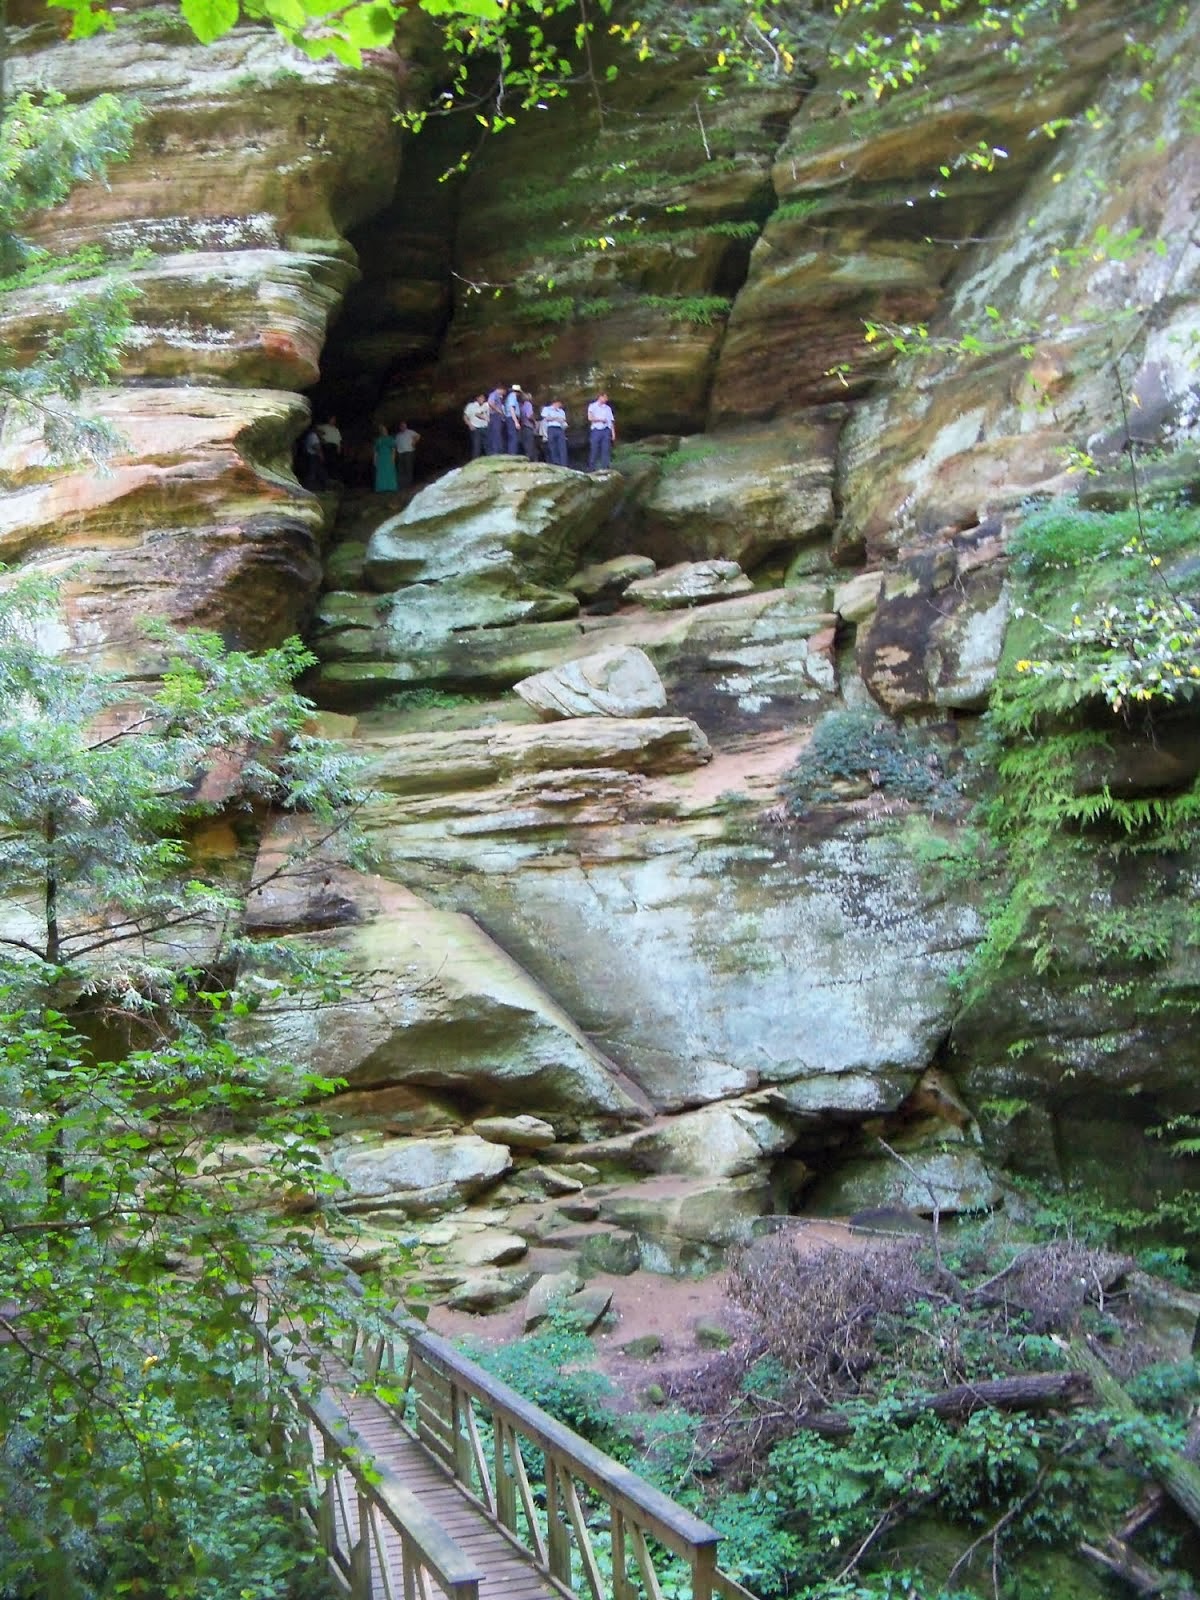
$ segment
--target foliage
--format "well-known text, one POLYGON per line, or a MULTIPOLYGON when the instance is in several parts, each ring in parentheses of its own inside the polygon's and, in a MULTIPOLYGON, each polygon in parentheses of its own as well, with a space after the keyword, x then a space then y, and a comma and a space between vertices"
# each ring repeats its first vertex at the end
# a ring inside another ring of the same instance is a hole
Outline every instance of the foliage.
POLYGON ((269 1423, 251 1317, 331 1319, 334 1288, 310 1262, 311 1209, 331 1192, 311 1143, 320 1125, 295 1113, 299 1098, 330 1086, 307 1078, 291 1096, 278 1093, 266 1064, 248 1060, 220 1038, 133 1052, 120 1061, 97 1060, 61 1012, 21 1008, 0 1017, 0 1307, 0 1489, 8 1509, 0 1542, 0 1592, 11 1600, 137 1593, 222 1599, 231 1592, 280 1595, 311 1558, 277 1498, 294 1499, 293 1464, 255 1449, 269 1423), (227 1144, 251 1116, 259 1160, 231 1158, 227 1144))
POLYGON ((976 757, 992 783, 978 814, 1007 867, 990 907, 985 937, 967 976, 969 991, 994 979, 1010 957, 1023 956, 1036 971, 1047 971, 1068 955, 1102 973, 1130 963, 1151 969, 1196 935, 1189 905, 1164 889, 1178 859, 1200 839, 1200 787, 1194 781, 1142 792, 1116 791, 1106 779, 1117 743, 1157 741, 1165 712, 1190 697, 1200 673, 1200 629, 1184 618, 1193 608, 1170 590, 1169 561, 1200 544, 1200 515, 1191 507, 1163 507, 1114 513, 1082 512, 1068 501, 1035 510, 1023 523, 1013 540, 1014 619, 976 757), (1140 893, 1105 893, 1129 855, 1142 860, 1140 893))
MULTIPOLYGON (((214 636, 158 637, 160 679, 133 683, 45 653, 41 641, 53 595, 40 581, 19 578, 0 591, 0 985, 0 1488, 10 1512, 0 1544, 0 1595, 25 1600, 53 1591, 71 1600, 122 1594, 221 1597, 233 1592, 283 1596, 309 1557, 282 1512, 296 1498, 293 1464, 262 1449, 270 1419, 251 1318, 337 1327, 341 1289, 312 1253, 313 1224, 332 1204, 336 1190, 313 1145, 322 1127, 300 1104, 329 1091, 330 1081, 294 1073, 285 1091, 275 1066, 238 1048, 238 1021, 258 1000, 231 987, 240 955, 243 895, 346 831, 355 766, 304 730, 309 708, 290 685, 309 657, 294 641, 261 656, 226 651, 214 636), (296 846, 263 876, 200 869, 190 830, 221 809, 235 827, 259 822, 269 805, 299 813, 296 846)), ((315 1004, 329 981, 299 963, 277 981, 302 983, 315 1004)))
POLYGON ((941 758, 934 747, 922 743, 917 736, 878 711, 847 709, 827 712, 816 725, 798 760, 785 775, 781 786, 790 815, 801 816, 810 806, 837 799, 840 784, 865 784, 891 798, 919 802, 936 811, 954 807, 958 789, 942 770, 941 758))
POLYGON ((181 963, 179 937, 189 928, 209 945, 213 968, 237 954, 236 919, 246 890, 197 871, 184 835, 198 820, 220 810, 249 816, 269 805, 308 813, 325 832, 346 831, 358 765, 334 746, 305 732, 311 708, 290 683, 313 659, 296 639, 259 655, 226 651, 215 635, 195 634, 176 640, 164 629, 153 630, 163 652, 160 682, 141 685, 42 653, 35 632, 51 601, 44 584, 17 578, 0 597, 0 896, 28 905, 22 928, 0 931, 0 948, 30 986, 69 984, 141 1011, 169 1001, 181 963), (201 775, 224 768, 208 795, 201 775))
POLYGON ((87 387, 106 383, 116 369, 135 291, 88 251, 66 263, 24 238, 20 230, 34 215, 62 201, 77 183, 102 180, 111 164, 126 157, 140 113, 135 104, 105 93, 80 106, 69 105, 64 96, 53 92, 37 98, 25 92, 4 105, 0 131, 0 292, 9 296, 39 278, 88 276, 95 286, 74 299, 30 360, 0 342, 0 426, 11 420, 32 425, 41 436, 51 462, 81 455, 102 463, 115 444, 115 435, 103 421, 78 414, 77 403, 87 387))
POLYGON ((591 1367, 594 1353, 589 1339, 567 1312, 558 1311, 532 1333, 509 1344, 493 1347, 478 1345, 470 1347, 470 1356, 489 1372, 602 1449, 616 1453, 625 1451, 623 1427, 611 1408, 612 1385, 591 1367))

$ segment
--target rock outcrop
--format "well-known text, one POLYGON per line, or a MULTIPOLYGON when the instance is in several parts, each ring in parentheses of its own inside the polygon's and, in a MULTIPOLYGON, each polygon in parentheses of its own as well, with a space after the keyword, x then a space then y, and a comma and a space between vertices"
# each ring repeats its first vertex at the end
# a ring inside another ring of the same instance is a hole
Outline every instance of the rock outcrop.
MULTIPOLYGON (((844 104, 835 80, 736 89, 710 102, 686 61, 622 70, 600 122, 585 97, 529 117, 445 186, 439 132, 401 154, 392 113, 418 83, 400 45, 355 74, 309 61, 251 27, 204 52, 151 11, 106 38, 65 47, 44 21, 13 30, 15 82, 136 89, 148 109, 132 162, 43 221, 56 247, 99 243, 142 290, 120 383, 87 399, 124 437, 107 476, 55 469, 11 415, 0 438, 0 558, 64 577, 64 647, 133 673, 154 667, 138 626, 150 614, 255 647, 306 629, 320 661, 308 687, 365 759, 373 875, 333 859, 274 879, 249 907, 249 926, 337 956, 346 990, 318 1007, 270 994, 241 1036, 295 1068, 337 1073, 328 1157, 361 1228, 353 1259, 378 1267, 402 1234, 432 1291, 489 1309, 533 1290, 531 1318, 594 1272, 704 1265, 767 1211, 805 1203, 949 1210, 996 1204, 1002 1166, 1068 1177, 1127 1148, 1131 1100, 1146 1121, 1185 1102, 1197 966, 1188 942, 1095 989, 1068 918, 1051 967, 1013 972, 965 1001, 958 978, 985 925, 978 872, 950 868, 962 821, 928 801, 938 774, 971 745, 1019 621, 1010 550, 1028 501, 1078 487, 1069 456, 1100 471, 1085 493, 1120 504, 1117 463, 1143 445, 1169 456, 1158 491, 1196 498, 1198 398, 1187 351, 1200 325, 1199 174, 1191 77, 1197 17, 1180 9, 1161 32, 1100 2, 1075 12, 1016 69, 1002 51, 948 52, 925 79, 876 103, 844 104), (606 384, 619 416, 615 471, 593 476, 506 456, 463 465, 462 401, 500 378, 565 398, 577 433, 587 395, 606 384), (847 773, 832 758, 825 788, 798 821, 779 802, 780 783, 826 711, 866 707, 922 726, 931 765, 907 791, 882 764, 847 773), (305 390, 348 434, 343 476, 355 480, 378 423, 413 418, 423 437, 416 494, 310 494, 293 477, 290 451, 312 413, 305 390), (1139 94, 1126 36, 1147 56, 1156 94, 1139 94)), ((1079 794, 1180 794, 1197 776, 1187 716, 1080 766, 1079 794)), ((5 339, 25 350, 82 285, 5 294, 5 339)), ((1193 893, 1196 863, 1185 851, 1161 870, 1164 897, 1193 893)), ((260 859, 274 859, 302 822, 268 822, 260 859)), ((1179 594, 1195 590, 1197 552, 1184 550, 1170 576, 1179 594)), ((1112 915, 1137 873, 1161 867, 1121 858, 1112 915)))

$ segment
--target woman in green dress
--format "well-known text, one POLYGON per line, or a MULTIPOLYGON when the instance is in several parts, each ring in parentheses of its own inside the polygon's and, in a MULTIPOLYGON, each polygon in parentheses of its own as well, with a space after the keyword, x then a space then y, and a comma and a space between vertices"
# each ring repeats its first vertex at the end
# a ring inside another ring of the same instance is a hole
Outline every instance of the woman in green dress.
POLYGON ((392 435, 384 424, 380 424, 374 446, 374 488, 376 492, 396 492, 398 488, 397 470, 394 441, 392 435))

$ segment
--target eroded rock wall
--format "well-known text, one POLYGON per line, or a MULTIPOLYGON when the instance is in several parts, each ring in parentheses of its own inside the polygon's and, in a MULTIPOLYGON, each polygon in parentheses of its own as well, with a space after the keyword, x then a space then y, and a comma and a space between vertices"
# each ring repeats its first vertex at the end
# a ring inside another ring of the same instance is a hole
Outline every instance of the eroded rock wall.
MULTIPOLYGON (((255 902, 253 922, 341 952, 355 984, 347 1003, 319 1013, 264 1007, 253 1040, 345 1078, 332 1159, 351 1185, 369 1257, 415 1217, 474 1201, 458 1231, 488 1236, 439 1280, 475 1305, 521 1292, 511 1237, 593 1265, 694 1263, 766 1210, 803 1200, 845 1208, 895 1191, 906 1204, 989 1205, 999 1193, 988 1156, 1054 1174, 1081 1089, 1178 1093, 1187 1042, 1125 1000, 1079 998, 1085 974, 1015 984, 965 1015, 953 977, 981 932, 980 887, 937 868, 948 826, 866 778, 798 825, 779 810, 779 783, 822 714, 848 705, 944 721, 944 745, 969 742, 1010 630, 1007 542, 1025 497, 1065 488, 1065 448, 1117 454, 1113 359, 1142 438, 1179 457, 1194 438, 1198 159, 1185 39, 1093 4, 1017 69, 998 52, 947 58, 931 78, 877 106, 845 111, 835 81, 709 97, 685 62, 621 78, 602 117, 584 97, 490 143, 458 188, 436 185, 441 149, 410 163, 411 185, 393 204, 398 58, 379 59, 360 78, 293 60, 257 31, 203 53, 152 21, 85 54, 32 27, 20 39, 25 75, 88 88, 140 82, 150 111, 133 164, 47 222, 57 237, 151 249, 125 383, 96 400, 129 439, 109 478, 52 471, 13 429, 4 436, 2 522, 7 559, 66 568, 70 644, 132 663, 145 610, 265 645, 315 615, 316 697, 369 760, 379 796, 366 811, 377 876, 356 879, 333 862, 255 902), (456 455, 461 402, 497 380, 562 390, 576 418, 589 387, 607 385, 628 444, 611 475, 588 481, 520 461, 481 461, 401 498, 306 495, 287 464, 317 370, 328 402, 426 424, 426 471, 456 455), (513 694, 521 679, 570 666, 571 694, 630 649, 653 667, 666 702, 561 718, 555 693, 513 694), (1035 1109, 1019 1138, 979 1108, 1005 1094, 1035 1109), (372 255, 341 332, 333 316, 357 272, 345 229, 372 255), (1154 97, 1140 95, 1129 27, 1157 55, 1154 97), (930 329, 933 356, 896 359, 901 324, 930 329), (882 1132, 909 1164, 868 1161, 882 1132)), ((1183 949, 1164 983, 1178 996, 1195 986, 1194 955, 1183 949)), ((36 296, 15 307, 17 336, 41 317, 36 296)))

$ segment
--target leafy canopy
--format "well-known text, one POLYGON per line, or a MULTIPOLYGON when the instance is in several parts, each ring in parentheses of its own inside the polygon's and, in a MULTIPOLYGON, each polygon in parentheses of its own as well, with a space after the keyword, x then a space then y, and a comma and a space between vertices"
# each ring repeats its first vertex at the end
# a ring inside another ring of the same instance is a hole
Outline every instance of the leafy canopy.
MULTIPOLYGON (((334 1085, 292 1072, 282 1089, 276 1064, 245 1053, 236 1039, 237 1017, 253 1006, 230 987, 245 946, 240 920, 246 894, 262 883, 247 866, 267 807, 303 811, 316 845, 344 832, 357 794, 350 759, 305 731, 310 709, 291 684, 310 659, 296 641, 258 655, 226 650, 214 636, 159 637, 161 677, 132 682, 46 652, 53 593, 27 577, 0 589, 0 1487, 7 1511, 0 1537, 0 1595, 25 1600, 53 1592, 69 1600, 133 1594, 224 1600, 229 1594, 298 1595, 312 1558, 289 1518, 298 1492, 298 1462, 267 1442, 276 1395, 266 1394, 250 1318, 337 1328, 343 1291, 314 1248, 314 1226, 333 1223, 337 1185, 316 1151, 323 1125, 304 1105, 334 1085), (246 837, 231 867, 201 870, 193 831, 218 812, 246 837)), ((309 971, 291 976, 318 1000, 309 971)))
POLYGON ((117 442, 112 429, 80 412, 78 403, 88 388, 107 383, 115 373, 136 290, 89 258, 84 264, 85 275, 93 281, 87 291, 72 296, 65 312, 36 298, 34 286, 75 274, 75 258, 61 258, 26 238, 22 231, 37 214, 61 202, 81 182, 103 180, 110 165, 127 157, 140 113, 135 103, 106 93, 76 107, 54 92, 37 98, 25 92, 4 105, 0 62, 0 297, 7 317, 53 329, 21 351, 0 340, 0 427, 10 420, 33 425, 52 461, 83 457, 102 463, 117 442))

